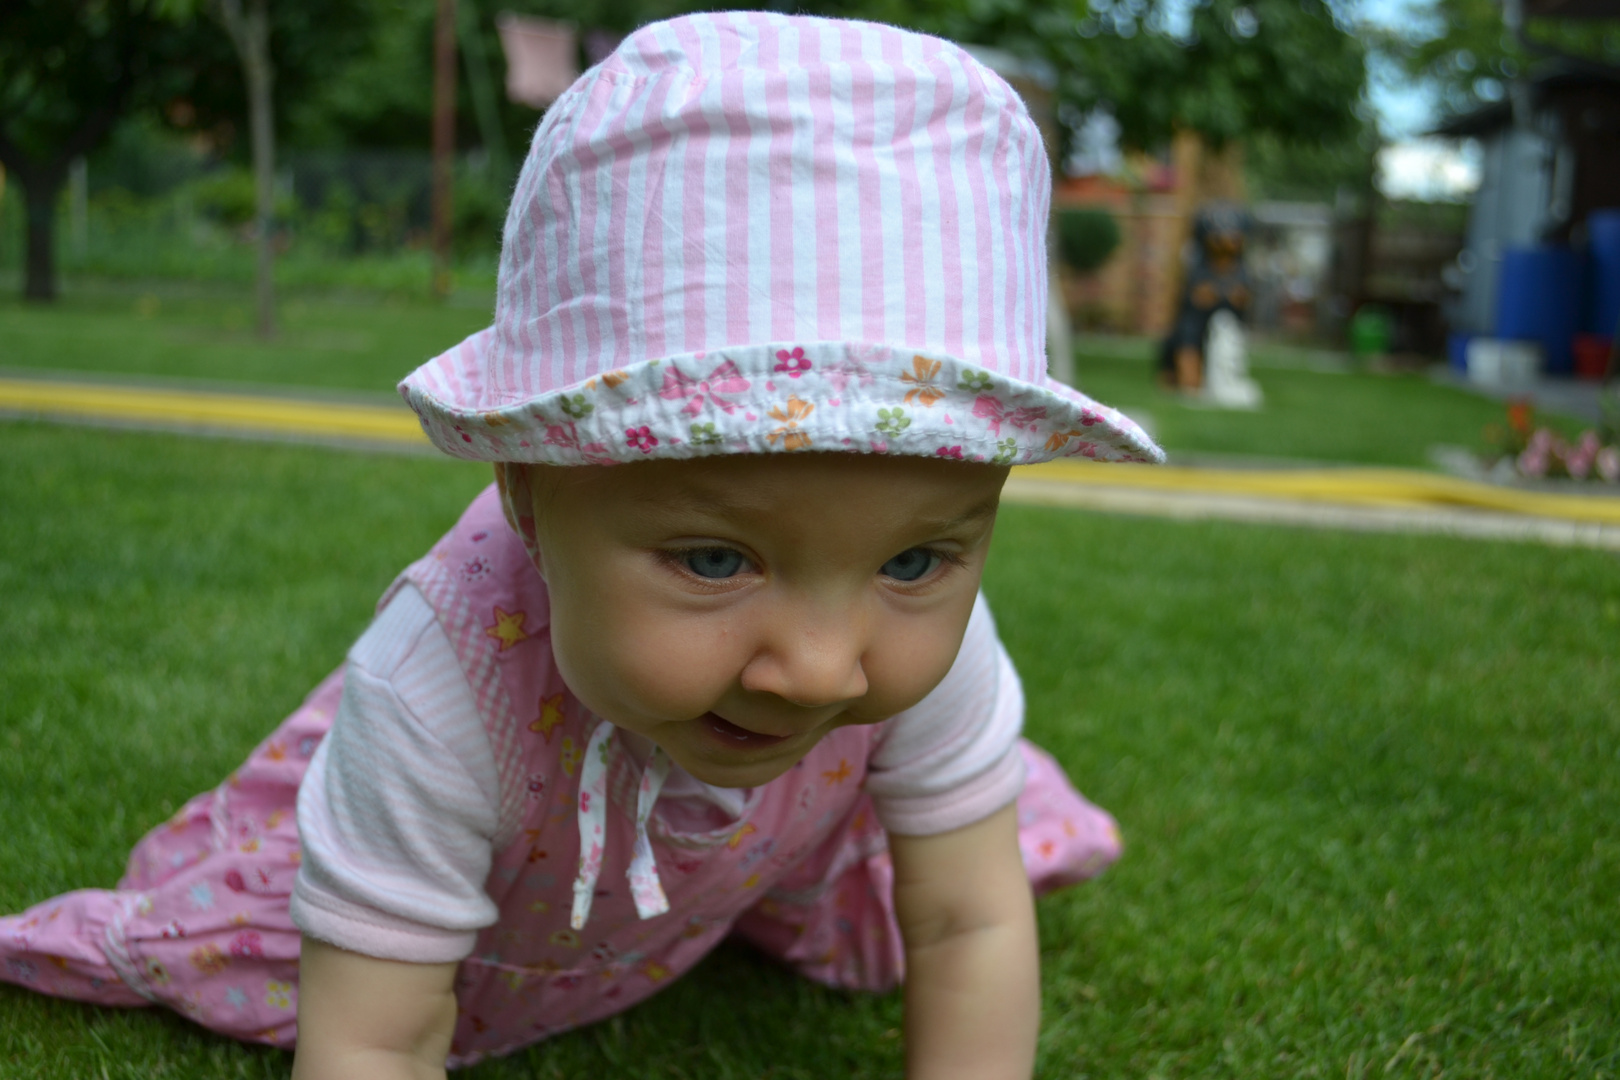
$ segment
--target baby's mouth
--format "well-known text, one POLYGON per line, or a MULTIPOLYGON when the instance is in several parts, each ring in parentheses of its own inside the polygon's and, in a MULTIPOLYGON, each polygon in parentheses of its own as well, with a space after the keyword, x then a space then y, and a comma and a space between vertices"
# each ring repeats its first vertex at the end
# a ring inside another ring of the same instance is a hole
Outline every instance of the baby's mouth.
POLYGON ((791 737, 762 734, 743 728, 709 711, 700 719, 709 731, 727 745, 743 748, 761 748, 778 745, 791 737))

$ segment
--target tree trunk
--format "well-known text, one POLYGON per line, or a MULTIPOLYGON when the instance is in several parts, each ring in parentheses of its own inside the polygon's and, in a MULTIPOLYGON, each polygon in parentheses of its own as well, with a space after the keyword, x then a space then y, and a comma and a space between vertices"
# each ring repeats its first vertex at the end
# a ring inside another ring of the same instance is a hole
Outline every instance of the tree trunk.
POLYGON ((453 210, 452 195, 452 168, 455 138, 456 40, 455 32, 456 0, 437 0, 435 35, 432 144, 432 242, 434 261, 432 288, 435 296, 446 297, 451 290, 450 267, 453 210))
POLYGON ((26 177, 20 174, 16 177, 24 192, 26 215, 26 261, 24 299, 31 302, 52 302, 57 296, 54 250, 55 234, 55 207, 64 176, 35 173, 26 177))
POLYGON ((249 0, 249 9, 244 13, 240 0, 219 0, 219 10, 242 66, 249 103, 249 116, 256 198, 255 233, 257 251, 255 283, 258 335, 262 338, 273 337, 276 329, 273 270, 274 256, 274 166, 273 89, 274 73, 269 52, 269 21, 266 0, 249 0))
POLYGON ((71 161, 85 154, 103 138, 121 112, 127 91, 127 81, 123 81, 57 148, 54 155, 40 159, 25 153, 0 124, 0 164, 23 190, 26 224, 24 299, 33 302, 52 302, 58 295, 54 247, 57 197, 67 181, 71 161))

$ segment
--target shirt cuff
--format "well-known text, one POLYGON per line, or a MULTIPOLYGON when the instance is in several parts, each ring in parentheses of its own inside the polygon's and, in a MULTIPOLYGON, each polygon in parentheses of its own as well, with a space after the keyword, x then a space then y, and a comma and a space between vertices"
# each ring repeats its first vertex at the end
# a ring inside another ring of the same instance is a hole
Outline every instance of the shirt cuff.
POLYGON ((1026 773, 1023 756, 1016 744, 997 764, 951 792, 944 800, 938 794, 874 797, 874 808, 880 821, 888 832, 900 835, 917 836, 938 835, 981 821, 1016 800, 1022 792, 1026 773))
POLYGON ((477 931, 451 931, 412 922, 359 906, 323 891, 300 874, 289 902, 292 922, 305 934, 341 948, 375 958, 421 963, 459 962, 472 954, 477 938, 477 931))

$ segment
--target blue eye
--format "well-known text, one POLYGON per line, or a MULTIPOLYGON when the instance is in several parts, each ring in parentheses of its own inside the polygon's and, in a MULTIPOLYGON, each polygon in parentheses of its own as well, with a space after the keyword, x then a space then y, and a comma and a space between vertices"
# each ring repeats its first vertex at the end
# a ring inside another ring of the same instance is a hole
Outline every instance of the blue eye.
POLYGON ((940 554, 925 548, 911 548, 901 553, 884 564, 880 572, 884 575, 898 581, 909 582, 920 580, 937 567, 942 560, 940 554))
POLYGON ((709 579, 725 579, 739 574, 747 564, 747 559, 734 549, 717 547, 692 550, 680 553, 680 562, 697 576, 709 579))

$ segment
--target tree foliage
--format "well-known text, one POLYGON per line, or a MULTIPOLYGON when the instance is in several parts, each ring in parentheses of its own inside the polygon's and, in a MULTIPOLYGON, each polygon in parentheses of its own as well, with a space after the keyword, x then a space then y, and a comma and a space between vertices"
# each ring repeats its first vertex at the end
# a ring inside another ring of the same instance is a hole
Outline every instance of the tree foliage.
POLYGON ((1121 125, 1125 142, 1140 147, 1160 146, 1177 127, 1195 130, 1217 145, 1263 134, 1287 141, 1338 139, 1356 133, 1366 74, 1365 47, 1325 0, 1201 0, 1193 6, 1184 32, 1167 25, 1164 10, 1122 2, 1100 9, 1079 27, 1098 100, 1106 102, 1121 125))
POLYGON ((1504 98, 1507 84, 1528 72, 1537 61, 1553 52, 1620 67, 1620 20, 1571 20, 1538 18, 1530 20, 1525 31, 1535 50, 1525 48, 1504 23, 1500 0, 1430 0, 1409 33, 1383 33, 1376 43, 1406 74, 1434 88, 1444 111, 1455 115, 1504 98))
MULTIPOLYGON (((1356 134, 1365 69, 1363 47, 1325 0, 1196 0, 1184 26, 1176 27, 1161 0, 943 0, 924 5, 908 0, 806 0, 788 6, 797 13, 873 19, 1009 51, 1054 73, 1059 104, 1069 116, 1107 106, 1121 123, 1123 140, 1137 147, 1159 147, 1178 126, 1195 129, 1217 144, 1263 132, 1285 139, 1319 139, 1356 134)), ((292 112, 295 133, 315 143, 379 146, 425 145, 432 7, 403 0, 353 0, 370 8, 373 29, 367 47, 327 75, 324 93, 292 112)), ((685 0, 503 0, 498 8, 569 21, 621 35, 649 21, 712 6, 685 0)), ((518 146, 535 118, 530 110, 503 105, 505 125, 518 146)), ((493 28, 494 0, 462 0, 477 3, 490 55, 500 55, 493 28)), ((469 95, 463 94, 464 132, 474 132, 469 95)))
MULTIPOLYGON (((24 291, 30 299, 50 299, 56 292, 53 247, 55 205, 72 160, 95 149, 122 118, 137 110, 156 114, 179 126, 212 132, 223 145, 244 125, 246 102, 240 66, 226 33, 202 15, 200 0, 6 0, 0 7, 0 161, 22 187, 28 208, 28 252, 24 291)), ((320 91, 319 76, 344 52, 360 44, 369 28, 357 0, 276 0, 271 9, 280 92, 292 101, 320 91)))
POLYGON ((22 187, 26 204, 27 250, 24 295, 31 300, 52 300, 56 291, 53 249, 55 198, 65 183, 70 163, 99 144, 128 110, 160 101, 183 83, 188 44, 193 40, 190 19, 159 0, 9 0, 0 6, 0 162, 22 187))

